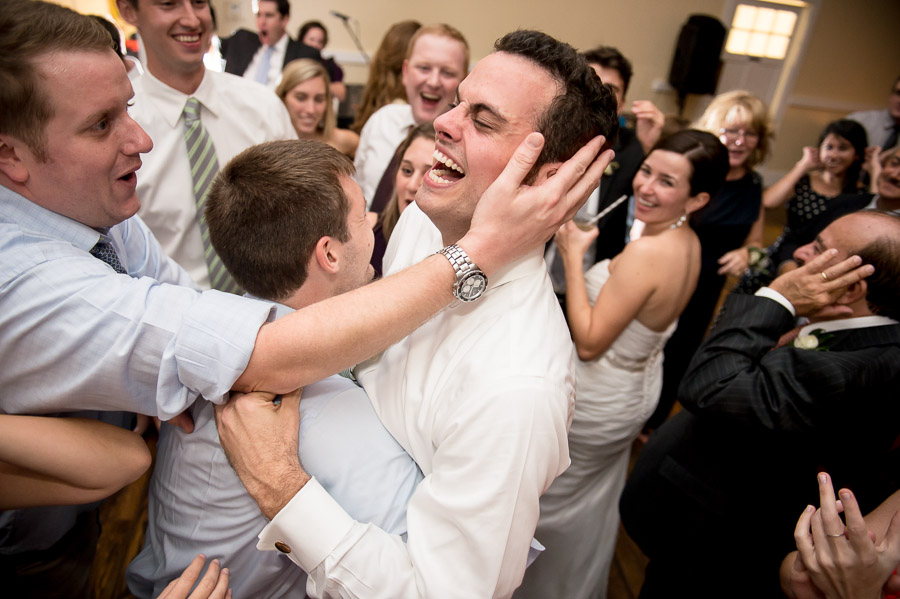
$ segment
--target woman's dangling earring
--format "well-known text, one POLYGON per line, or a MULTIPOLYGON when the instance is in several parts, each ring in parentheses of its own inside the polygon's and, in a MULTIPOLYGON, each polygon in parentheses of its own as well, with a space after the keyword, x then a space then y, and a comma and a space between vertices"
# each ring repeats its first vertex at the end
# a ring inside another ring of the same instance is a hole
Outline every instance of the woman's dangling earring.
POLYGON ((687 213, 685 213, 674 223, 670 225, 669 229, 675 229, 681 227, 686 222, 687 218, 687 213))

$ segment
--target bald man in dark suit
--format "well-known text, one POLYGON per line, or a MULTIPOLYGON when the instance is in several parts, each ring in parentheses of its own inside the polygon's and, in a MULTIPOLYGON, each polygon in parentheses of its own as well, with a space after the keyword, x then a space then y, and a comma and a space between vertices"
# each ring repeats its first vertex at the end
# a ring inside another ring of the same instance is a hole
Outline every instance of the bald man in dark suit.
POLYGON ((654 433, 639 458, 619 504, 625 528, 650 559, 641 597, 779 597, 778 566, 794 543, 789 533, 804 506, 817 502, 816 489, 807 483, 819 470, 827 470, 839 486, 854 488, 860 498, 872 498, 875 504, 861 507, 865 513, 898 487, 895 443, 900 433, 900 404, 897 393, 900 363, 900 218, 886 213, 860 211, 832 222, 812 243, 798 249, 794 258, 804 266, 780 277, 756 296, 732 296, 727 300, 718 323, 692 361, 678 395, 686 408, 654 433), (784 345, 797 316, 808 316, 813 323, 800 330, 795 340, 784 345))

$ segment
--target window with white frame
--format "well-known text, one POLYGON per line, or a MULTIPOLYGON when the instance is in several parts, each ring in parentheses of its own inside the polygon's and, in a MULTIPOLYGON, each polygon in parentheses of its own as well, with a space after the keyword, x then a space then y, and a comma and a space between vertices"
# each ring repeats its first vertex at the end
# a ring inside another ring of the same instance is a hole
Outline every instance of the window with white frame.
POLYGON ((787 0, 776 2, 740 2, 736 8, 724 50, 730 54, 778 60, 783 60, 787 54, 791 39, 796 27, 799 15, 799 10, 806 6, 806 2, 787 0))

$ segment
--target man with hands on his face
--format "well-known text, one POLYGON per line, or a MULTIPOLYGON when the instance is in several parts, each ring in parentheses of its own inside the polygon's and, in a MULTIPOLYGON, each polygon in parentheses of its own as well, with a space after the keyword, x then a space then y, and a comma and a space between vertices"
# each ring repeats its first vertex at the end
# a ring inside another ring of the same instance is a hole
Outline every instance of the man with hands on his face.
POLYGON ((900 347, 900 217, 867 210, 842 217, 823 230, 814 242, 796 250, 795 259, 804 266, 781 276, 754 296, 730 296, 717 323, 694 357, 678 394, 686 409, 658 429, 640 455, 620 503, 623 525, 650 559, 642 597, 689 590, 693 597, 715 597, 732 578, 735 563, 747 574, 739 588, 731 585, 729 594, 744 597, 771 596, 778 591, 778 563, 790 549, 782 532, 792 526, 797 513, 814 500, 804 482, 822 468, 866 498, 884 497, 900 486, 889 456, 900 429, 900 408, 895 400, 900 347), (725 552, 721 550, 722 532, 732 525, 736 512, 753 536, 725 552), (746 493, 746 480, 766 480, 772 491, 765 501, 746 493), (811 323, 792 331, 796 316, 806 316, 811 323))
MULTIPOLYGON (((220 439, 248 490, 272 522, 260 533, 259 549, 281 551, 309 573, 308 594, 319 597, 508 597, 522 581, 538 517, 540 496, 568 465, 567 431, 574 399, 573 347, 542 258, 542 247, 535 247, 521 259, 485 278, 453 245, 478 218, 484 189, 502 182, 523 165, 514 156, 537 139, 533 131, 539 129, 547 140, 537 165, 528 168, 526 181, 541 186, 570 175, 566 159, 595 134, 612 135, 616 129, 614 98, 574 49, 538 31, 517 31, 503 37, 458 87, 455 106, 435 120, 436 142, 435 163, 427 173, 415 203, 404 211, 386 254, 386 273, 394 272, 439 250, 458 266, 458 303, 450 306, 413 333, 354 370, 384 425, 417 463, 425 476, 409 501, 407 541, 349 518, 289 452, 272 456, 252 445, 260 431, 276 430, 292 442, 297 434, 295 422, 277 423, 282 408, 269 407, 261 397, 247 395, 218 410, 220 439)), ((510 237, 518 237, 517 225, 506 224, 510 237)))

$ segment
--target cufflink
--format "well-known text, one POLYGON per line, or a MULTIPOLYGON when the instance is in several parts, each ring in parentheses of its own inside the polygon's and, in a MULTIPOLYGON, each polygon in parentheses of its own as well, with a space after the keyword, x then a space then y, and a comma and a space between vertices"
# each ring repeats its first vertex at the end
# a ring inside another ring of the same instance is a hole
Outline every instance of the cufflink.
POLYGON ((287 554, 291 553, 291 547, 285 543, 279 541, 275 541, 274 545, 277 550, 282 553, 287 554))

